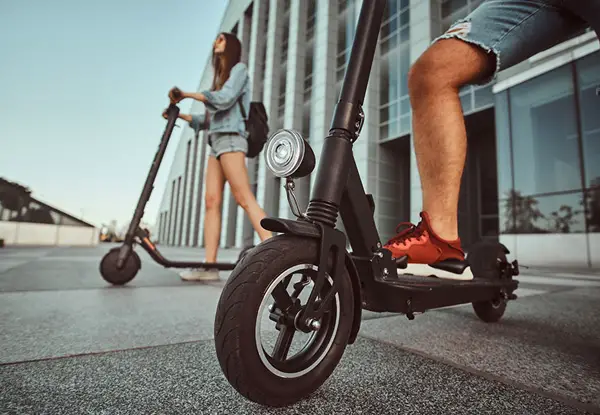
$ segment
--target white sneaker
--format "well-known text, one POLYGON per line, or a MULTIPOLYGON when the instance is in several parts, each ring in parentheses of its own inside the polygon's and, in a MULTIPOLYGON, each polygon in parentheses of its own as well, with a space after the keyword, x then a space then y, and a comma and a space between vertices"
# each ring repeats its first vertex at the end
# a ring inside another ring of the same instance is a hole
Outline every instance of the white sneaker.
POLYGON ((187 281, 219 281, 219 270, 213 269, 190 269, 192 270, 187 270, 180 273, 181 279, 187 281))

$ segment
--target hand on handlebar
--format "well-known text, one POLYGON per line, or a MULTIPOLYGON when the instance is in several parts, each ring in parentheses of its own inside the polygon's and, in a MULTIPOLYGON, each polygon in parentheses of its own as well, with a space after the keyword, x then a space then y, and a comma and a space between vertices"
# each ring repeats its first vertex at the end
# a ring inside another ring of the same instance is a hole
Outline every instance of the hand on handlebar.
MULTIPOLYGON (((179 113, 178 117, 176 118, 181 119, 189 123, 190 122, 192 121, 192 116, 189 114, 179 113)), ((162 112, 162 116, 163 118, 168 120, 168 109, 166 109, 162 112)))
POLYGON ((169 92, 169 98, 171 102, 171 103, 176 104, 185 98, 185 93, 182 91, 177 87, 173 87, 169 92))

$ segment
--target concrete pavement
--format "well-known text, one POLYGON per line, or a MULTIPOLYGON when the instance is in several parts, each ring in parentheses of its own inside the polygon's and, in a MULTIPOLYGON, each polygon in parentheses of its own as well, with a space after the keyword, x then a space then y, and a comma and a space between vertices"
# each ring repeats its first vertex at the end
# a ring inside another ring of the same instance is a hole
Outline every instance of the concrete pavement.
MULTIPOLYGON (((239 397, 222 376, 214 351, 212 331, 216 303, 228 272, 222 272, 222 282, 206 284, 182 282, 174 271, 160 267, 141 251, 142 271, 125 288, 107 286, 98 273, 99 261, 110 245, 93 248, 4 248, 0 252, 0 413, 18 414, 43 413, 78 414, 191 413, 212 414, 381 413, 440 414, 444 413, 533 414, 600 413, 600 273, 562 271, 558 275, 546 270, 523 270, 517 301, 511 302, 501 323, 489 325, 478 320, 469 305, 431 311, 411 320, 392 314, 366 313, 357 343, 348 347, 340 365, 329 380, 314 396, 292 407, 278 410, 264 409, 239 397)), ((189 248, 160 248, 167 257, 177 259, 203 258, 202 251, 189 248)), ((235 261, 238 251, 225 251, 219 259, 235 261)))

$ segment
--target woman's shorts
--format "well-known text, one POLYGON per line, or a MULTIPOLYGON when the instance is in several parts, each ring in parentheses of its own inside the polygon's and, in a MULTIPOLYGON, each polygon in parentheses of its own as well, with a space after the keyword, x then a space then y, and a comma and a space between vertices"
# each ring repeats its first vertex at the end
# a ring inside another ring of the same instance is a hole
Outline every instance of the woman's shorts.
POLYGON ((443 34, 433 41, 437 42, 441 39, 456 38, 478 46, 487 52, 495 55, 496 67, 492 77, 482 80, 483 84, 493 81, 497 73, 565 40, 590 26, 596 29, 600 28, 600 0, 486 0, 465 18, 456 22, 443 34))
POLYGON ((210 148, 211 146, 210 155, 216 157, 217 159, 223 154, 231 152, 242 152, 246 154, 248 150, 248 143, 246 138, 236 133, 213 133, 209 138, 210 148))

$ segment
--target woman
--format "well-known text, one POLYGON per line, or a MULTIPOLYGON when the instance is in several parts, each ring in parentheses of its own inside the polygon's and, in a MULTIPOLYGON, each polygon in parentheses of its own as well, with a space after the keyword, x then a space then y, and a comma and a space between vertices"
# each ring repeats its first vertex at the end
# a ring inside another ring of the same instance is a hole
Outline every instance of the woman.
MULTIPOLYGON (((238 102, 243 104, 246 115, 249 111, 250 101, 250 83, 246 65, 241 62, 241 44, 234 35, 227 33, 220 33, 214 42, 212 60, 214 75, 211 89, 200 93, 186 92, 173 88, 169 93, 170 102, 177 103, 186 98, 191 98, 204 103, 206 108, 206 114, 180 114, 178 117, 188 122, 191 128, 198 130, 207 129, 209 133, 209 144, 211 148, 205 178, 205 217, 204 221, 205 261, 209 263, 216 262, 221 228, 221 206, 223 198, 224 182, 228 182, 238 205, 242 207, 248 215, 262 242, 271 237, 271 233, 260 226, 260 222, 266 215, 257 202, 251 190, 245 160, 248 146, 244 120, 238 102)), ((214 280, 219 278, 218 270, 210 269, 197 269, 184 272, 180 276, 185 280, 214 280)), ((166 112, 162 115, 166 118, 166 112)))

